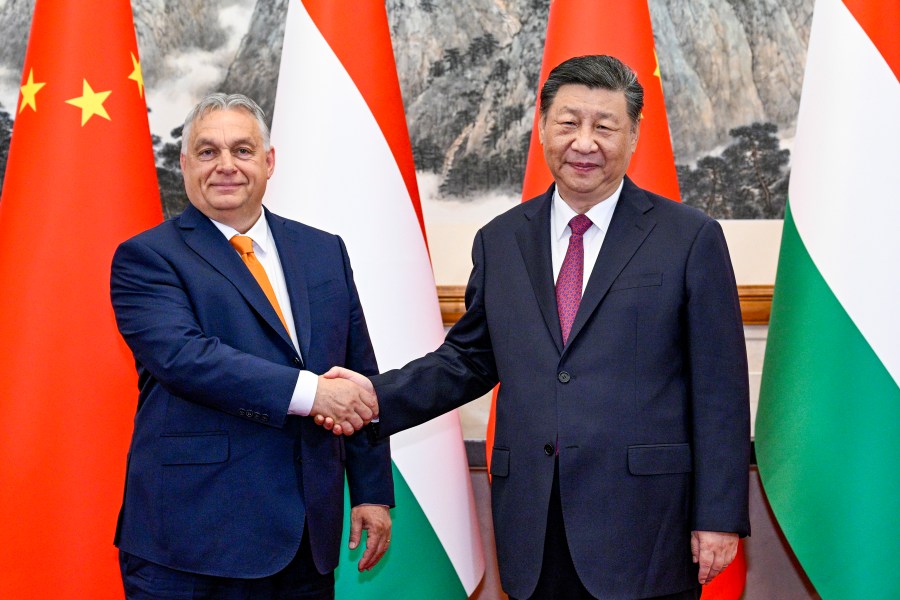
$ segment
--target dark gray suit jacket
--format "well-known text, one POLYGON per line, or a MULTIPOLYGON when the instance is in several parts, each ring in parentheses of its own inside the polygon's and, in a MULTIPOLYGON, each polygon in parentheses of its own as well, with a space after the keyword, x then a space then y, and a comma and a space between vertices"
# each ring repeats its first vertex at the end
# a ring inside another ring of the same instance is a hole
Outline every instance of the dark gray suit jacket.
POLYGON ((500 382, 491 470, 493 514, 502 584, 509 595, 529 598, 539 577, 557 439, 562 510, 574 564, 585 586, 595 597, 640 598, 677 592, 696 585, 697 569, 690 557, 690 531, 703 530, 748 533, 749 394, 745 344, 736 285, 724 237, 717 222, 698 211, 640 189, 627 179, 576 317, 567 346, 563 348, 556 306, 550 247, 551 190, 499 216, 477 233, 473 249, 474 266, 466 293, 467 312, 453 328, 440 348, 402 368, 373 378, 380 403, 380 431, 383 436, 413 426, 478 397, 500 382))

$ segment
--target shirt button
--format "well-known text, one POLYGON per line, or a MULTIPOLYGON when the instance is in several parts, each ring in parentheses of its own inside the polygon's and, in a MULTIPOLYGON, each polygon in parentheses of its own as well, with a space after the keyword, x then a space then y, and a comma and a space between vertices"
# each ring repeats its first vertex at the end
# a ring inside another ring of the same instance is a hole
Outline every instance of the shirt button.
POLYGON ((564 384, 569 382, 571 379, 571 377, 569 373, 565 371, 563 371, 558 374, 558 381, 564 384))
POLYGON ((543 449, 546 456, 553 456, 555 448, 552 444, 548 443, 547 445, 546 443, 543 449))

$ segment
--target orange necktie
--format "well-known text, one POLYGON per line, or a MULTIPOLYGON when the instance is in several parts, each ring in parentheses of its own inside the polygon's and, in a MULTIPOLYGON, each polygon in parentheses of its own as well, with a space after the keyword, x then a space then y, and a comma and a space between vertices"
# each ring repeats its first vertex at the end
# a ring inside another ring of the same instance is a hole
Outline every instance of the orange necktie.
POLYGON ((273 307, 286 330, 289 331, 284 317, 272 286, 263 266, 256 257, 254 252, 251 238, 247 236, 236 235, 229 240, 231 244, 240 254, 243 261, 256 280, 273 307))

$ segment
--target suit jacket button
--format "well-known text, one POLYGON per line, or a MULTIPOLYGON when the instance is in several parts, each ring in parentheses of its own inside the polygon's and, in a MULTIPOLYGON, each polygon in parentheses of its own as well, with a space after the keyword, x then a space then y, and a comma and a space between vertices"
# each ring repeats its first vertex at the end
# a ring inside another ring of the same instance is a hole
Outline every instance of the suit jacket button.
POLYGON ((246 413, 245 409, 241 408, 239 410, 239 415, 243 417, 244 415, 245 417, 246 413))
POLYGON ((543 448, 545 455, 550 456, 554 455, 554 453, 555 449, 553 444, 547 443, 543 448))
POLYGON ((568 383, 571 379, 571 377, 569 373, 565 371, 561 371, 558 375, 558 381, 562 383, 568 383))
POLYGON ((269 420, 269 415, 267 414, 262 414, 261 416, 261 420, 263 423, 267 423, 269 420))
POLYGON ((299 357, 295 356, 293 358, 293 362, 295 365, 299 366, 301 365, 301 361, 299 357))

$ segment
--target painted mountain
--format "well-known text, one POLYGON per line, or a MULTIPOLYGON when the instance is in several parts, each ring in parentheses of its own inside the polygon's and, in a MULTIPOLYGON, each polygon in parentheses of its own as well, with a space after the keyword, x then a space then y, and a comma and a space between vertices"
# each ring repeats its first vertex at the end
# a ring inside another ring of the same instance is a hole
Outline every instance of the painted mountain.
MULTIPOLYGON (((649 0, 650 8, 683 199, 720 218, 782 218, 790 163, 790 148, 799 100, 813 0, 649 0)), ((549 0, 386 0, 396 59, 418 171, 437 175, 440 197, 477 201, 486 193, 519 195, 535 101, 549 0)), ((240 91, 253 97, 272 114, 287 0, 259 0, 254 4, 240 0, 132 0, 166 214, 178 214, 185 203, 177 165, 181 120, 194 101, 207 90, 240 91)), ((0 129, 0 169, 4 167, 34 0, 0 0, 0 129)))

